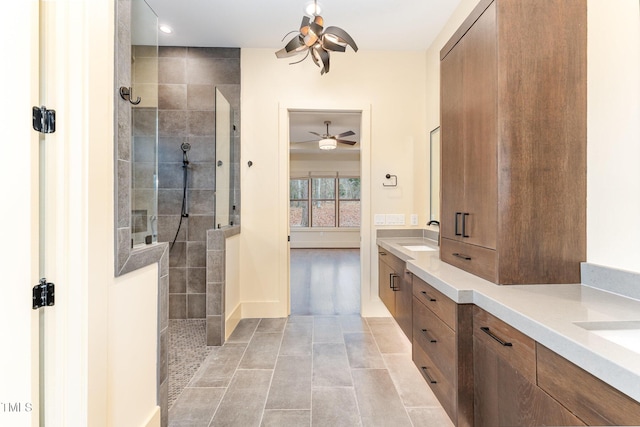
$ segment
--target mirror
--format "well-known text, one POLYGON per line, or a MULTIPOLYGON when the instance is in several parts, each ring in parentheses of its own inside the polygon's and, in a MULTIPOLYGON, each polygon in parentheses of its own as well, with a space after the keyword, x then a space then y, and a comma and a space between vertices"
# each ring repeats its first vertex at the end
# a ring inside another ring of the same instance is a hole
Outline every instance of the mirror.
POLYGON ((440 136, 440 127, 438 126, 430 132, 430 214, 429 221, 439 221, 440 215, 440 136))
POLYGON ((131 230, 132 246, 157 243, 157 132, 158 100, 158 70, 157 17, 144 0, 134 0, 131 4, 132 21, 131 36, 131 199, 131 230))
POLYGON ((228 225, 233 225, 232 216, 234 207, 232 202, 233 188, 233 161, 232 157, 233 149, 234 125, 234 112, 229 102, 217 87, 215 93, 215 149, 216 153, 215 194, 215 220, 216 228, 220 228, 228 225))

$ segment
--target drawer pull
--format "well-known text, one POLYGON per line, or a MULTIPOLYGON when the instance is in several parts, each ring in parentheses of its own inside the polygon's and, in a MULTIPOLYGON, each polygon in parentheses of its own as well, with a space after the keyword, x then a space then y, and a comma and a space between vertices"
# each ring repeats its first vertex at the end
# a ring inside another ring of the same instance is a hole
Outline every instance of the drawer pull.
POLYGON ((429 331, 425 329, 421 329, 422 332, 426 338, 426 339, 432 343, 437 343, 437 340, 429 335, 428 332, 429 331))
POLYGON ((387 253, 381 251, 380 250, 379 255, 383 256, 386 256, 387 254, 387 253))
POLYGON ((453 253, 452 255, 458 258, 459 258, 470 261, 472 258, 466 255, 458 253, 453 253))
POLYGON ((471 214, 467 213, 463 213, 462 218, 462 236, 463 238, 467 238, 470 237, 466 232, 466 218, 471 214))
POLYGON ((427 367, 423 366, 422 365, 421 369, 429 382, 429 383, 433 384, 437 384, 437 381, 430 376, 428 372, 427 367))
POLYGON ((395 283, 395 278, 400 277, 394 273, 391 273, 390 276, 390 287, 393 291, 397 291, 399 290, 395 283))
POLYGON ((422 293, 426 299, 427 298, 429 301, 433 302, 436 302, 436 299, 432 297, 429 296, 425 291, 421 291, 421 295, 422 293))
POLYGON ((501 339, 495 335, 490 331, 489 327, 481 327, 480 330, 481 330, 503 346, 507 347, 507 346, 511 348, 512 344, 511 342, 507 342, 501 339))
POLYGON ((458 230, 458 225, 459 221, 458 219, 462 214, 462 212, 456 212, 455 215, 455 227, 454 234, 457 236, 462 236, 462 232, 461 234, 458 230))

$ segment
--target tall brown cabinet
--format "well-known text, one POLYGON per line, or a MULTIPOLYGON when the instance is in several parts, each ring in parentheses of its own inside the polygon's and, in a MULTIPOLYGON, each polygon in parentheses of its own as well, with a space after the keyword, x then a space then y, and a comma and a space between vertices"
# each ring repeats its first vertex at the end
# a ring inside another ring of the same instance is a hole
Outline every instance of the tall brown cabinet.
POLYGON ((441 259, 495 283, 503 284, 580 283, 580 262, 586 259, 586 0, 482 0, 441 51, 441 138, 442 144, 441 259))

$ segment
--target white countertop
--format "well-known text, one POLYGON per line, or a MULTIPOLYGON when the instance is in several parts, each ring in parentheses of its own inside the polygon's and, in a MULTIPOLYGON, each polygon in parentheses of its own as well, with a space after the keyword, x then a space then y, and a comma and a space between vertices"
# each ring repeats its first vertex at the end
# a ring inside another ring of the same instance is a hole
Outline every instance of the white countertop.
POLYGON ((427 252, 416 252, 403 248, 401 244, 424 244, 437 248, 437 242, 417 237, 407 237, 389 238, 377 238, 377 244, 406 262, 407 269, 453 300, 458 303, 473 303, 509 324, 540 343, 634 399, 640 402, 640 354, 608 340, 574 324, 575 322, 622 321, 640 321, 640 301, 579 284, 547 285, 496 285, 439 260, 439 251, 427 252))

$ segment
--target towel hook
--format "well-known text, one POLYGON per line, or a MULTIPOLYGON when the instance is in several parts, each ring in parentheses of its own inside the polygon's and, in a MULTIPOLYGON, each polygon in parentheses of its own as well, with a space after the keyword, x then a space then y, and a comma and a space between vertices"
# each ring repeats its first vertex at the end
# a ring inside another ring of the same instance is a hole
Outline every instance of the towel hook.
POLYGON ((129 87, 122 86, 119 90, 120 95, 123 100, 128 101, 133 105, 137 105, 141 102, 141 98, 138 96, 136 100, 134 102, 131 98, 132 94, 132 89, 133 88, 129 87))

